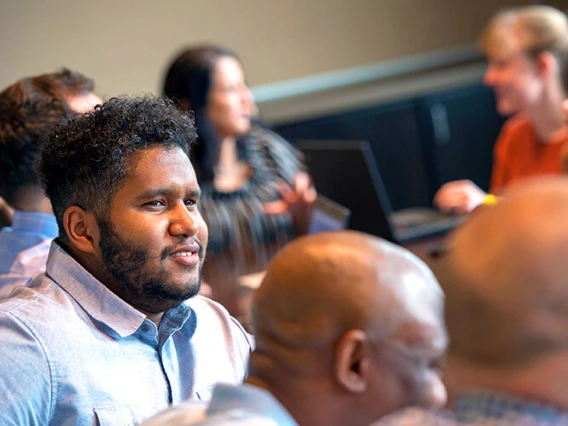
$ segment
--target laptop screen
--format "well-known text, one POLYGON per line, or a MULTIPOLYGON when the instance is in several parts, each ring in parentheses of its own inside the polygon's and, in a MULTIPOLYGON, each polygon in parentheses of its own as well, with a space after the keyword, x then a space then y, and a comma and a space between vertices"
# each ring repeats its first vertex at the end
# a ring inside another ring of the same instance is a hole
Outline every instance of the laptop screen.
POLYGON ((387 219, 391 211, 390 203, 370 146, 367 141, 325 140, 305 140, 297 142, 296 147, 305 154, 309 171, 313 179, 317 191, 332 200, 351 211, 349 223, 349 228, 376 235, 393 241, 393 234, 391 226, 387 219))

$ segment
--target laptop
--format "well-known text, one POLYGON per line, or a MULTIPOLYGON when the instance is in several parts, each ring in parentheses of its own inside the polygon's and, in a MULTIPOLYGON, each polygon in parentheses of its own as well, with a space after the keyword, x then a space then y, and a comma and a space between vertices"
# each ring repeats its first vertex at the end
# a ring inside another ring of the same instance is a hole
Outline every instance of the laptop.
POLYGON ((439 235, 443 235, 463 221, 465 217, 446 215, 436 210, 428 208, 412 208, 393 212, 385 187, 370 145, 367 141, 333 140, 301 140, 295 145, 306 157, 306 162, 317 191, 323 195, 350 210, 349 228, 376 235, 396 243, 406 243, 416 240, 439 235))

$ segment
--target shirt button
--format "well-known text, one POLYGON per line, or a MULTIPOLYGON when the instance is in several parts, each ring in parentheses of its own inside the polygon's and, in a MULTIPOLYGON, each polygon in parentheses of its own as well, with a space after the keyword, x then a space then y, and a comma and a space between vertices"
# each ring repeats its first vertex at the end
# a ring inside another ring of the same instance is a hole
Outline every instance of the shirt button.
POLYGON ((142 325, 141 329, 143 333, 147 333, 150 329, 150 328, 147 324, 143 324, 145 325, 142 325))

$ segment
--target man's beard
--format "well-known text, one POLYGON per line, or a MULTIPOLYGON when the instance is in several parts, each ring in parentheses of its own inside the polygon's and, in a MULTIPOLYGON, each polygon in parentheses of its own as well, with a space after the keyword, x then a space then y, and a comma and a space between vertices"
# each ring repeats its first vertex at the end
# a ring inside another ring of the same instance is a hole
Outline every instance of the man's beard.
MULTIPOLYGON (((165 302, 177 302, 176 305, 196 295, 200 289, 202 278, 202 264, 199 265, 198 276, 195 282, 168 282, 168 272, 161 268, 155 274, 148 274, 147 269, 150 257, 148 251, 135 246, 121 238, 114 230, 109 222, 102 219, 99 224, 100 232, 100 248, 106 271, 119 288, 115 289, 129 298, 128 302, 149 312, 160 311, 165 302)), ((161 253, 160 262, 167 259, 173 248, 167 248, 161 253)), ((203 259, 203 247, 198 241, 199 247, 199 258, 203 259)), ((158 262, 155 267, 159 268, 160 264, 158 262)))

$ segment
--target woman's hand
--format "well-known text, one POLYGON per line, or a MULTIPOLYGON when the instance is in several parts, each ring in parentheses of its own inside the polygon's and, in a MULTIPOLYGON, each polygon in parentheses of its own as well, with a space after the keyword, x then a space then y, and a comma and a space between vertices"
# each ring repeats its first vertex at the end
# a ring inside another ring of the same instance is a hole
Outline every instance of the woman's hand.
POLYGON ((306 234, 308 232, 313 204, 318 196, 310 177, 307 173, 299 172, 293 178, 291 186, 282 181, 278 181, 278 186, 282 199, 274 202, 266 203, 264 207, 265 214, 281 214, 285 212, 289 212, 293 219, 295 228, 298 235, 306 234))
POLYGON ((445 184, 439 189, 434 198, 434 205, 439 208, 442 212, 454 214, 462 214, 471 212, 473 209, 482 204, 487 194, 470 180, 459 180, 457 181, 449 182, 445 184))

